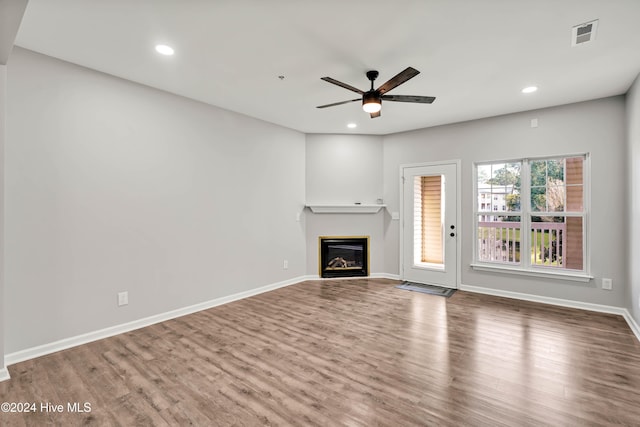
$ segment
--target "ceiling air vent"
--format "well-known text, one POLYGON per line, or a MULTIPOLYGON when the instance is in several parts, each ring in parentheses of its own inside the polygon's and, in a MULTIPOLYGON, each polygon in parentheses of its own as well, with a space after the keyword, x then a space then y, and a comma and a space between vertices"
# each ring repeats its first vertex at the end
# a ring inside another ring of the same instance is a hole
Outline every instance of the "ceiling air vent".
POLYGON ((575 46, 587 43, 595 40, 597 31, 598 19, 590 22, 584 23, 573 27, 572 30, 572 39, 571 37, 572 46, 575 46))

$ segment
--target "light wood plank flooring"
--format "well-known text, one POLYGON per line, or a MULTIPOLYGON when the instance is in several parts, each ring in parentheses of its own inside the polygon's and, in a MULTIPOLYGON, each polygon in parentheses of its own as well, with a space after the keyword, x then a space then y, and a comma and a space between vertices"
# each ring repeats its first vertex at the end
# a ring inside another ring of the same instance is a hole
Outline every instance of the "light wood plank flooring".
POLYGON ((309 281, 8 367, 12 378, 0 384, 0 402, 37 402, 38 412, 25 414, 0 413, 0 426, 70 425, 186 425, 415 426, 583 426, 640 425, 640 345, 621 317, 457 291, 450 299, 396 289, 396 281, 381 279, 362 279, 345 281, 309 281), (68 413, 68 402, 90 403, 91 412, 68 413), (64 404, 65 413, 41 412, 40 403, 64 404))

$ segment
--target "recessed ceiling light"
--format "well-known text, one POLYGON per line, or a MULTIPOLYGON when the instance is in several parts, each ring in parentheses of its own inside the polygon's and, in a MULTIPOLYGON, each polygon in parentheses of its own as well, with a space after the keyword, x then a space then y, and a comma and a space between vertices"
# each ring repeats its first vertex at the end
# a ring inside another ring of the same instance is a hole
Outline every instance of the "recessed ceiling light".
POLYGON ((169 56, 174 54, 174 49, 167 45, 159 44, 155 46, 155 50, 160 54, 169 56))
POLYGON ((526 94, 535 92, 539 89, 538 88, 537 86, 531 86, 523 88, 521 92, 526 94))
POLYGON ((353 129, 357 127, 357 124, 355 123, 348 123, 347 126, 348 128, 353 129))

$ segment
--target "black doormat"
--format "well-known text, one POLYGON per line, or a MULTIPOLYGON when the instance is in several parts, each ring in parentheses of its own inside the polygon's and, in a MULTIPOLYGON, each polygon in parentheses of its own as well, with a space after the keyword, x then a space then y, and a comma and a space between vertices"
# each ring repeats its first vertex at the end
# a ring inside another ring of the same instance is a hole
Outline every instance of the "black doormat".
POLYGON ((448 298, 456 292, 456 289, 448 288, 432 285, 423 284, 405 281, 401 284, 395 287, 396 288, 413 291, 434 295, 443 296, 448 298))

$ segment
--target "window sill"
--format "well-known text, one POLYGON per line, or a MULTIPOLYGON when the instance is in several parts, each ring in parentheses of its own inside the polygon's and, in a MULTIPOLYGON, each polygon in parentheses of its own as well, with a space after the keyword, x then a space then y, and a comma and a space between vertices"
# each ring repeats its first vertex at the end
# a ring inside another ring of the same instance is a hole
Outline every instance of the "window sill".
POLYGON ((584 282, 588 282, 593 279, 593 276, 587 274, 576 272, 564 272, 541 270, 524 270, 519 268, 515 268, 507 266, 502 266, 482 264, 471 264, 471 266, 474 270, 495 272, 502 273, 541 277, 572 281, 584 282))

